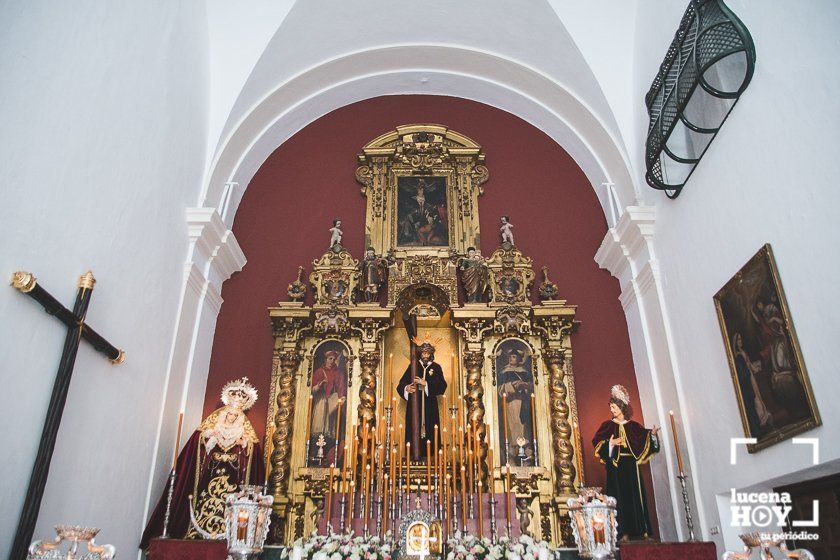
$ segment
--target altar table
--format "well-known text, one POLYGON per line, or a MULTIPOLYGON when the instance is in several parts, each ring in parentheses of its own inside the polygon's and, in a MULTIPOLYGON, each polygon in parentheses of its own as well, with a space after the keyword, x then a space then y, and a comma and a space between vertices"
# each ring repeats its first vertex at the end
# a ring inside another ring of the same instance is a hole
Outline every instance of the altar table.
POLYGON ((716 560, 716 548, 714 542, 686 542, 682 543, 636 542, 619 543, 620 560, 716 560))

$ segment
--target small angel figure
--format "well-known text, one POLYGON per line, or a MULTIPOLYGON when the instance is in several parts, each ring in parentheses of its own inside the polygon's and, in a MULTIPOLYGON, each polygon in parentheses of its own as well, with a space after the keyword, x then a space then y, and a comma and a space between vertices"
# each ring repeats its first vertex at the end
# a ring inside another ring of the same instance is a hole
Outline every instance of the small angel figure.
POLYGON ((331 235, 330 246, 331 247, 341 243, 343 232, 340 228, 341 228, 341 220, 336 218, 333 222, 333 227, 330 228, 331 235))
POLYGON ((506 242, 510 244, 510 245, 514 245, 514 239, 512 231, 513 225, 509 222, 509 218, 506 214, 501 217, 501 225, 500 229, 502 237, 502 241, 503 245, 506 242))

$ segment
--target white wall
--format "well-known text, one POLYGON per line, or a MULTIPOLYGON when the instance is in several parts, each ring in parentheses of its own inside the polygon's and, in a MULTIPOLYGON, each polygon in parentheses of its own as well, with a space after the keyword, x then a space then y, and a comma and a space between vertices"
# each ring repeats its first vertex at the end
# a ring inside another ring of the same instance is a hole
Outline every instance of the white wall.
MULTIPOLYGON (((63 303, 72 306, 78 276, 91 268, 98 280, 88 316, 89 324, 127 352, 127 363, 115 367, 83 343, 78 357, 35 537, 50 537, 55 523, 78 523, 102 527, 101 541, 117 545, 120 557, 130 557, 139 541, 152 458, 155 453, 163 392, 188 242, 185 211, 198 197, 205 164, 208 75, 206 19, 201 2, 173 3, 164 0, 150 3, 4 1, 0 7, 0 148, 3 154, 2 203, 0 213, 0 279, 8 279, 16 269, 30 270, 63 303)), ((0 467, 0 556, 6 556, 15 529, 62 346, 64 328, 28 298, 8 287, 0 289, 0 372, 5 404, 7 456, 0 467)), ((164 429, 174 433, 174 418, 166 418, 164 429)))
MULTIPOLYGON (((814 1, 795 6, 779 1, 757 3, 732 0, 727 3, 751 31, 758 52, 755 77, 677 200, 672 201, 649 188, 645 198, 657 204, 656 253, 661 266, 662 283, 675 353, 674 358, 693 462, 693 481, 698 487, 707 539, 711 528, 720 524, 717 496, 733 487, 768 487, 780 480, 800 480, 814 476, 807 446, 793 446, 789 440, 750 456, 742 450, 736 466, 729 465, 729 437, 744 437, 712 297, 766 241, 772 245, 824 425, 802 437, 819 437, 821 463, 840 458, 840 443, 835 436, 840 420, 840 385, 834 353, 840 328, 840 301, 833 295, 840 272, 837 256, 840 233, 835 215, 840 205, 836 123, 840 121, 840 73, 836 72, 840 46, 836 40, 840 9, 834 1, 814 1)), ((642 3, 648 12, 639 17, 636 95, 644 95, 681 16, 670 2, 642 3)), ((738 546, 737 531, 729 531, 725 545, 731 549, 738 546)), ((646 124, 642 118, 638 132, 643 135, 646 124)), ((722 514, 728 513, 725 499, 721 501, 722 514)))

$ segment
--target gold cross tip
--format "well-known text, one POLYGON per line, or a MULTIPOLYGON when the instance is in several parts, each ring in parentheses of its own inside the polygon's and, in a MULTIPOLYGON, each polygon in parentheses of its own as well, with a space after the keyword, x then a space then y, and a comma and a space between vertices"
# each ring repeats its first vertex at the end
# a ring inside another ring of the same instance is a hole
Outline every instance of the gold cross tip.
POLYGON ((79 279, 78 287, 81 288, 91 290, 93 289, 96 282, 93 274, 91 270, 89 270, 84 274, 79 279))
POLYGON ((27 293, 34 289, 37 283, 37 279, 32 273, 24 271, 17 271, 13 273, 10 285, 24 293, 27 293))
POLYGON ((118 365, 124 363, 126 358, 124 350, 120 349, 117 357, 113 359, 110 359, 110 362, 115 365, 118 365))

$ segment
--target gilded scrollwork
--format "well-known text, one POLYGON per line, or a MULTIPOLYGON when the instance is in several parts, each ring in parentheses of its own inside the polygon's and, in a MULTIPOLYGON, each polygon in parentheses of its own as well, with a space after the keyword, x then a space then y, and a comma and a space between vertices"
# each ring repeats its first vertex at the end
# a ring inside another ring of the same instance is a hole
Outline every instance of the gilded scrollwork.
POLYGON ((449 154, 448 148, 444 143, 444 136, 427 130, 423 130, 402 135, 401 142, 396 148, 395 155, 396 160, 417 170, 428 171, 434 167, 442 164, 449 154))
POLYGON ((567 402, 568 393, 565 382, 566 374, 565 367, 565 351, 560 349, 545 349, 543 355, 549 374, 549 387, 551 414, 551 426, 554 457, 553 464, 555 471, 555 486, 558 493, 563 494, 574 494, 575 490, 574 484, 576 471, 574 463, 574 449, 571 442, 572 430, 569 420, 569 406, 567 402))
POLYGON ((346 332, 350 326, 350 322, 345 311, 332 307, 331 308, 315 313, 314 328, 315 332, 319 334, 327 334, 332 333, 341 335, 346 332))
POLYGON ((368 345, 376 345, 381 339, 383 332, 391 327, 391 321, 389 316, 382 317, 381 313, 376 317, 372 317, 368 316, 358 320, 353 320, 352 325, 352 330, 358 334, 363 344, 368 345))
POLYGON ((550 542, 552 538, 551 509, 550 503, 542 501, 539 503, 540 509, 540 514, 541 536, 542 539, 550 542))
POLYGON ((513 332, 521 334, 531 334, 531 322, 528 309, 511 305, 498 310, 494 324, 494 331, 501 334, 509 332, 513 332))
MULTIPOLYGON (((574 306, 565 306, 565 309, 571 309, 571 315, 561 315, 555 312, 543 314, 544 311, 552 312, 553 309, 544 310, 538 307, 534 311, 534 329, 540 333, 547 342, 553 342, 560 343, 566 339, 573 331, 577 323, 574 322, 574 306)), ((566 302, 559 301, 561 304, 566 302)))
POLYGON ((481 480, 485 479, 488 473, 487 458, 487 434, 485 426, 485 415, 483 374, 484 355, 482 350, 464 352, 464 366, 466 370, 466 392, 465 397, 469 424, 475 427, 478 432, 479 442, 479 455, 477 459, 481 469, 481 480))
POLYGON ((388 283, 388 306, 399 306, 398 297, 406 292, 406 288, 419 284, 433 285, 442 290, 448 300, 441 303, 447 308, 451 302, 458 302, 458 288, 454 265, 447 259, 443 259, 433 255, 413 255, 399 260, 389 268, 388 283))
POLYGON ((272 493, 276 496, 286 494, 290 477, 290 464, 292 445, 292 431, 295 408, 296 384, 296 375, 300 357, 297 351, 280 351, 278 355, 278 368, 276 394, 276 409, 274 417, 274 429, 272 438, 273 452, 271 457, 272 469, 270 482, 272 493))
POLYGON ((358 417, 360 423, 365 420, 370 427, 375 424, 377 373, 380 362, 380 353, 377 349, 376 351, 364 351, 360 352, 359 356, 361 371, 361 379, 359 391, 358 417))
POLYGON ((493 329, 493 315, 486 315, 482 317, 461 317, 459 310, 455 310, 455 320, 452 325, 464 336, 465 343, 470 344, 481 344, 485 334, 493 329))
POLYGON ((488 260, 488 264, 491 274, 491 300, 494 305, 517 305, 530 306, 530 289, 535 276, 532 266, 532 259, 523 255, 515 246, 504 244, 495 251, 488 260))
POLYGON ((357 288, 360 276, 358 260, 354 259, 350 253, 340 245, 336 244, 321 257, 313 261, 313 270, 310 276, 310 281, 314 287, 316 305, 331 307, 351 305, 357 288))
POLYGON ((309 312, 307 309, 304 314, 276 316, 272 316, 273 324, 273 333, 275 340, 279 340, 286 344, 290 344, 295 347, 298 341, 304 333, 312 328, 311 322, 309 320, 309 312))
POLYGON ((305 500, 301 500, 296 502, 294 506, 295 519, 294 526, 294 540, 302 538, 304 533, 304 526, 305 504, 305 500))

